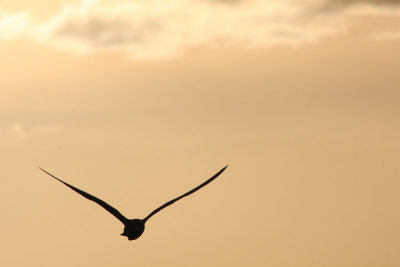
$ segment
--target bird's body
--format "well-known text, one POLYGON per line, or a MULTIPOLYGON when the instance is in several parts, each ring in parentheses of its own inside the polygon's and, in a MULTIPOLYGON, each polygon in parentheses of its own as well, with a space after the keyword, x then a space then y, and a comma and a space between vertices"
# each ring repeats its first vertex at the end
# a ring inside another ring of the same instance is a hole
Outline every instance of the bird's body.
POLYGON ((124 232, 120 235, 125 236, 129 239, 127 240, 134 240, 140 237, 144 231, 145 229, 145 223, 143 220, 139 219, 131 219, 133 220, 129 220, 125 223, 124 232))
POLYGON ((145 229, 145 224, 148 219, 163 209, 184 197, 185 197, 195 192, 209 183, 219 176, 227 167, 226 166, 213 176, 198 186, 184 194, 164 204, 150 213, 148 216, 143 219, 128 219, 119 212, 119 211, 102 200, 67 183, 53 175, 41 168, 41 170, 57 180, 70 188, 84 197, 96 203, 101 206, 113 215, 124 224, 124 231, 121 235, 126 237, 130 240, 134 240, 140 237, 143 233, 145 229))

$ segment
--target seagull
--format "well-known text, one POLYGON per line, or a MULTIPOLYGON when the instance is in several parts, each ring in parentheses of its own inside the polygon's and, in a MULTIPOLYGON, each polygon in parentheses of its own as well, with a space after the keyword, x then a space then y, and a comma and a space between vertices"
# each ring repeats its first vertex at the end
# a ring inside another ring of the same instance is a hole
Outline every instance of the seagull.
POLYGON ((189 191, 182 195, 167 202, 151 212, 148 216, 143 219, 129 219, 124 216, 116 209, 102 200, 90 194, 75 187, 60 179, 43 169, 39 167, 39 169, 57 180, 73 190, 87 199, 93 201, 105 209, 109 212, 124 224, 124 230, 121 236, 126 236, 129 241, 135 240, 140 237, 143 233, 145 229, 145 223, 154 215, 163 209, 171 205, 177 201, 195 192, 211 182, 219 176, 228 166, 225 166, 213 176, 198 186, 189 191))

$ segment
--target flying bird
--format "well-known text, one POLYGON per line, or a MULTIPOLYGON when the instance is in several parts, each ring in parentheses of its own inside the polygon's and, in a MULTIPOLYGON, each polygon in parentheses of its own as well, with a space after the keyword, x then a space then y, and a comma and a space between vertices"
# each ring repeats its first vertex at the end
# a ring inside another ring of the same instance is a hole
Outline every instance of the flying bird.
POLYGON ((102 200, 69 184, 60 179, 43 169, 39 167, 42 171, 49 175, 73 190, 84 197, 96 203, 105 209, 113 215, 124 224, 124 230, 121 235, 127 237, 129 241, 139 238, 145 230, 145 223, 154 215, 163 209, 171 205, 177 201, 195 192, 203 187, 218 177, 228 166, 226 166, 223 168, 213 176, 198 186, 189 191, 182 195, 167 202, 151 212, 148 216, 143 219, 129 219, 124 216, 116 209, 102 200))

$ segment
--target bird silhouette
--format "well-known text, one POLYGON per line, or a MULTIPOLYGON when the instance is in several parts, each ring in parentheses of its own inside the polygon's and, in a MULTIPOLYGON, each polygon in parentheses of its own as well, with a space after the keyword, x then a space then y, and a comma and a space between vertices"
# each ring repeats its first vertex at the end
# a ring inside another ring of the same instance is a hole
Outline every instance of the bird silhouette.
POLYGON ((148 216, 143 219, 128 219, 119 212, 119 211, 102 200, 63 181, 45 170, 39 167, 39 169, 57 180, 89 200, 93 201, 105 209, 113 215, 124 224, 124 230, 121 235, 127 237, 129 241, 139 238, 145 230, 145 223, 154 215, 163 209, 171 205, 177 201, 195 192, 203 187, 218 177, 228 166, 226 166, 223 168, 213 176, 198 186, 189 191, 182 195, 167 202, 151 212, 148 216))

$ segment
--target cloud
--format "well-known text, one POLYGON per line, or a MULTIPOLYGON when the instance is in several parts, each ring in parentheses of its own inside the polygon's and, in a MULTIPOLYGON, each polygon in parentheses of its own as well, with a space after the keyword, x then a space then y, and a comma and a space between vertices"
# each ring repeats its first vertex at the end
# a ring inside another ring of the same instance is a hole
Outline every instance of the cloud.
POLYGON ((85 53, 103 51, 124 51, 130 54, 133 58, 140 59, 172 57, 183 53, 187 48, 204 45, 239 44, 245 47, 265 47, 279 44, 286 45, 298 45, 318 41, 326 36, 338 34, 345 30, 350 16, 362 14, 366 9, 357 9, 358 13, 340 12, 358 4, 368 4, 373 11, 399 4, 400 0, 287 0, 274 1, 256 0, 155 0, 151 1, 145 0, 86 0, 76 5, 69 5, 47 21, 39 23, 27 19, 28 15, 5 15, 0 25, 11 25, 2 27, 11 30, 3 36, 14 36, 18 33, 27 35, 45 45, 50 45, 77 53, 85 53), (316 12, 323 7, 324 12, 316 12), (29 21, 29 29, 25 27, 29 21))
POLYGON ((303 5, 293 4, 291 0, 272 1, 256 0, 185 0, 166 1, 160 0, 154 1, 117 1, 119 3, 103 1, 85 1, 82 5, 69 7, 42 28, 42 39, 62 47, 80 52, 123 49, 127 51, 136 58, 163 57, 175 56, 188 47, 207 44, 238 43, 248 47, 255 46, 268 46, 278 44, 298 45, 305 42, 314 42, 320 37, 334 33, 341 28, 339 22, 322 23, 303 16, 307 6, 303 5))
MULTIPOLYGON (((58 15, 40 29, 41 40, 47 42, 80 52, 96 51, 101 50, 125 49, 137 54, 137 57, 141 54, 153 54, 156 58, 160 52, 166 50, 166 47, 162 48, 158 46, 166 41, 165 31, 164 30, 165 22, 154 14, 151 9, 142 7, 136 4, 108 5, 102 5, 96 2, 88 4, 86 0, 81 6, 71 7, 67 7, 62 13, 58 15)), ((170 53, 168 50, 164 53, 170 53)))
POLYGON ((20 35, 28 28, 29 22, 29 17, 26 13, 8 14, 3 11, 0 8, 0 40, 9 39, 13 38, 20 35))
POLYGON ((14 123, 9 129, 11 134, 20 138, 26 138, 34 136, 51 134, 57 132, 61 130, 61 127, 58 125, 49 125, 39 126, 28 130, 20 123, 14 123))

